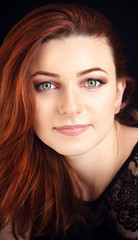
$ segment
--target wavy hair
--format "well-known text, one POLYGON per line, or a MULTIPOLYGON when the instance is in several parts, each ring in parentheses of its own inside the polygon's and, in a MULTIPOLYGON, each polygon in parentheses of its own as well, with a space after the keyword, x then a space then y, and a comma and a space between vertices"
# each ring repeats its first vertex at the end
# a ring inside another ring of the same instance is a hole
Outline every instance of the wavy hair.
POLYGON ((32 127, 35 111, 35 99, 34 88, 29 73, 29 67, 35 53, 43 43, 51 39, 64 37, 72 35, 83 35, 106 38, 113 54, 116 70, 117 78, 125 77, 127 81, 127 86, 124 95, 121 113, 116 115, 116 119, 126 125, 130 125, 137 120, 135 115, 130 114, 132 111, 127 107, 131 95, 134 89, 134 81, 126 74, 126 60, 122 53, 122 46, 118 37, 112 28, 110 23, 105 17, 95 10, 83 5, 75 4, 58 4, 46 5, 34 10, 26 16, 18 23, 14 26, 5 39, 0 49, 0 229, 4 228, 10 221, 15 238, 20 235, 24 238, 27 230, 30 224, 37 236, 44 230, 51 239, 60 234, 64 233, 67 228, 74 220, 76 215, 80 208, 79 200, 74 197, 76 191, 81 200, 81 192, 76 174, 66 161, 63 156, 59 154, 39 140, 35 134, 32 127))

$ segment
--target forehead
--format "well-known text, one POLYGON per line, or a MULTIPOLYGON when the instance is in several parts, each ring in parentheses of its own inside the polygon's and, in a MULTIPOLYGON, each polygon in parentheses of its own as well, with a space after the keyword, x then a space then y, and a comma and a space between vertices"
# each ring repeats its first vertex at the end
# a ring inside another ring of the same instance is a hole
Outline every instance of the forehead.
POLYGON ((66 37, 58 39, 52 39, 47 42, 42 44, 37 52, 34 57, 31 69, 36 71, 37 70, 46 70, 57 73, 60 71, 65 73, 67 71, 74 71, 86 69, 90 67, 100 67, 105 69, 109 71, 115 67, 113 58, 112 51, 105 38, 98 38, 90 36, 69 36, 71 37, 66 37))

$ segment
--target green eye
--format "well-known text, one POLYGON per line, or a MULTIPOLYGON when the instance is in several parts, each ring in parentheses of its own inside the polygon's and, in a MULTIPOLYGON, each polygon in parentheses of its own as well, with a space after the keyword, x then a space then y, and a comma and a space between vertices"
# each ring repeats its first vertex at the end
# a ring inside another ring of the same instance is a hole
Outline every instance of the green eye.
POLYGON ((93 79, 89 79, 88 81, 87 79, 87 83, 88 87, 96 87, 97 85, 97 81, 93 79))
POLYGON ((35 85, 35 89, 38 91, 45 91, 52 90, 57 88, 53 82, 47 82, 49 81, 45 82, 42 82, 35 85))
POLYGON ((46 83, 42 83, 41 85, 44 90, 49 90, 51 87, 51 83, 49 82, 44 82, 46 83))

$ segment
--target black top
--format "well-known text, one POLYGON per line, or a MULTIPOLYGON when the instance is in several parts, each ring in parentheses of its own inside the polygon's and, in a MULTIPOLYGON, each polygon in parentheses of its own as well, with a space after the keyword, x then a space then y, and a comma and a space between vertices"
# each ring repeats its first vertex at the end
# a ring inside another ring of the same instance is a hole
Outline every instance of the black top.
MULTIPOLYGON (((63 240, 113 240, 134 239, 138 239, 138 143, 137 143, 129 157, 122 166, 116 175, 103 193, 96 201, 92 202, 84 202, 80 213, 75 223, 71 225, 67 232, 66 236, 63 240)), ((50 240, 50 238, 45 236, 34 239, 41 240, 50 240)), ((59 236, 54 240, 61 240, 59 236)))
POLYGON ((67 233, 66 240, 111 240, 134 239, 138 239, 138 143, 137 143, 128 159, 125 162, 111 182, 103 193, 96 201, 92 202, 83 202, 83 206, 77 221, 70 227, 67 233))

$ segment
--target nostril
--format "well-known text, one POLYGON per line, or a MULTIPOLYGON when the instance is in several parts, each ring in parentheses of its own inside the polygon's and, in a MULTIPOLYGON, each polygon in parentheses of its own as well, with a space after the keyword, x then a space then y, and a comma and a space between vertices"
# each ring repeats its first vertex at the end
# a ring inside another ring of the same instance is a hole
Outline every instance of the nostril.
POLYGON ((75 114, 78 114, 82 112, 82 107, 81 96, 77 94, 77 92, 72 89, 68 89, 70 88, 66 89, 66 92, 65 90, 62 96, 60 96, 61 98, 58 105, 59 111, 59 113, 63 115, 67 115, 71 116, 75 114))
POLYGON ((75 105, 68 105, 68 106, 65 104, 64 104, 60 106, 59 109, 60 114, 65 115, 69 115, 70 116, 71 115, 78 114, 82 112, 82 107, 78 105, 78 106, 74 104, 75 105))

